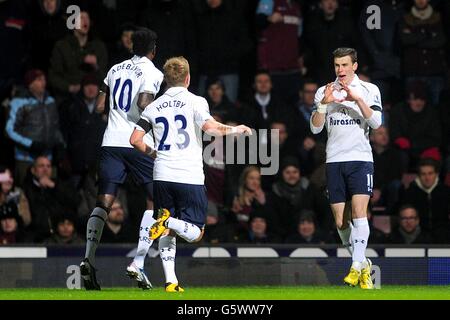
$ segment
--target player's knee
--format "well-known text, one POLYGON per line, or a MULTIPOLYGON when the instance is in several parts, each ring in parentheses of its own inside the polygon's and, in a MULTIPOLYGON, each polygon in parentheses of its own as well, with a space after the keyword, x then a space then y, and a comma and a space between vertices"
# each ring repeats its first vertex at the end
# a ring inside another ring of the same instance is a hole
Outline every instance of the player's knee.
POLYGON ((194 243, 201 241, 202 238, 204 234, 204 229, 201 229, 201 233, 200 233, 199 237, 198 237, 194 240, 191 242, 194 243))
POLYGON ((103 201, 98 201, 97 199, 96 206, 97 207, 103 209, 108 215, 111 209, 111 205, 107 205, 109 204, 103 201))
POLYGON ((337 229, 342 230, 343 230, 347 229, 349 225, 348 226, 348 222, 340 221, 335 221, 337 229))

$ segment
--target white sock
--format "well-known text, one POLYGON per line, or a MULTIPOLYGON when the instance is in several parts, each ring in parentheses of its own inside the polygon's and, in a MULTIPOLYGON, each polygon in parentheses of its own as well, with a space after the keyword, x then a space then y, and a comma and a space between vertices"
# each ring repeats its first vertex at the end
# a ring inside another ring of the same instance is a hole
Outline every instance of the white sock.
POLYGON ((166 283, 172 283, 179 284, 175 273, 175 266, 176 244, 176 237, 172 236, 161 236, 159 240, 159 250, 165 276, 166 283))
POLYGON ((95 265, 95 253, 98 246, 100 242, 102 233, 106 219, 108 214, 104 209, 99 207, 95 207, 92 212, 89 219, 87 224, 86 237, 86 247, 85 258, 88 258, 91 265, 95 265))
POLYGON ((341 229, 337 228, 337 230, 343 245, 344 245, 351 255, 353 254, 353 250, 351 238, 351 233, 352 229, 349 227, 345 228, 347 229, 341 229))
POLYGON ((140 269, 144 269, 144 261, 149 249, 154 241, 149 238, 149 231, 151 227, 155 222, 155 220, 153 217, 153 210, 146 210, 143 215, 140 226, 138 247, 136 255, 133 261, 140 269))
POLYGON ((352 260, 361 264, 366 261, 365 252, 367 245, 370 232, 369 226, 367 218, 359 218, 357 219, 353 219, 353 225, 354 225, 351 236, 353 243, 353 249, 354 251, 352 256, 352 260))
POLYGON ((192 242, 199 238, 201 232, 200 228, 193 224, 187 222, 183 220, 180 220, 175 218, 169 217, 166 222, 166 226, 170 229, 175 231, 179 236, 188 242, 192 242))

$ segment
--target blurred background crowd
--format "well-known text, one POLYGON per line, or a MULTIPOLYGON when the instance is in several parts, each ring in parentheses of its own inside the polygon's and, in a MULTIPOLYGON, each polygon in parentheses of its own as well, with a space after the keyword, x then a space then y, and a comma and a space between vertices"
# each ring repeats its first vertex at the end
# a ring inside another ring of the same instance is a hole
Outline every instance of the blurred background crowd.
MULTIPOLYGON (((310 132, 309 125, 316 89, 335 79, 331 52, 338 47, 352 47, 358 50, 358 76, 379 86, 384 110, 384 125, 370 134, 375 168, 373 196, 370 202, 371 244, 450 243, 450 159, 449 155, 450 119, 450 1, 406 0, 128 0, 68 1, 46 0, 0 0, 0 127, 4 128, 0 141, 0 244, 23 243, 83 244, 87 218, 96 200, 98 155, 107 120, 107 109, 103 115, 95 112, 94 102, 109 67, 132 56, 131 34, 140 26, 150 28, 158 33, 157 52, 154 62, 159 69, 169 56, 184 55, 190 62, 192 77, 190 90, 205 97, 215 118, 226 123, 247 125, 255 129, 279 129, 279 137, 258 134, 259 146, 273 142, 280 147, 280 170, 275 176, 260 175, 261 163, 249 165, 216 162, 204 163, 209 202, 204 243, 302 243, 306 244, 339 243, 326 194, 325 159, 326 131, 316 136, 310 132), (73 3, 81 7, 81 27, 73 30, 68 29, 66 8, 73 3), (379 28, 369 27, 374 12, 366 9, 372 5, 380 7, 379 28)), ((111 211, 102 236, 102 243, 128 243, 137 241, 139 224, 146 205, 145 192, 129 176, 111 211)), ((216 151, 225 149, 223 139, 212 139, 216 151)))

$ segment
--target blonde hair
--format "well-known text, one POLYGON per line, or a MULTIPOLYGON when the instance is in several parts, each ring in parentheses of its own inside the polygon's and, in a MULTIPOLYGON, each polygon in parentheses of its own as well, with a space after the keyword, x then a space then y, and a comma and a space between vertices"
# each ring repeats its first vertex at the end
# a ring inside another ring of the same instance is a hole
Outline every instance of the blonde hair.
POLYGON ((249 203, 247 203, 245 195, 247 178, 251 172, 258 172, 260 175, 260 171, 259 167, 255 166, 247 166, 242 172, 239 179, 238 199, 241 204, 245 204, 249 205, 249 203))
POLYGON ((178 86, 183 86, 186 78, 189 74, 189 64, 187 60, 182 56, 177 57, 173 57, 167 60, 163 67, 164 73, 164 77, 166 82, 169 87, 178 86))

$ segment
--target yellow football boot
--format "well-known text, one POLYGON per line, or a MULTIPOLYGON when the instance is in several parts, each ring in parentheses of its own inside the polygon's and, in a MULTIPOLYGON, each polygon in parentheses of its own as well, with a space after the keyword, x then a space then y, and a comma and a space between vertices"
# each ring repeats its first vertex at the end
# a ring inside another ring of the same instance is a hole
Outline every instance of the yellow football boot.
POLYGON ((173 283, 166 283, 165 287, 165 291, 168 292, 184 292, 184 289, 177 284, 173 283))
POLYGON ((360 288, 365 289, 373 289, 374 287, 371 277, 371 271, 372 263, 370 259, 367 259, 367 263, 365 263, 366 267, 362 268, 361 273, 359 280, 360 288))
POLYGON ((166 220, 170 217, 170 211, 164 208, 158 210, 158 217, 156 221, 152 226, 150 229, 149 234, 150 239, 154 240, 161 236, 166 229, 165 225, 164 224, 166 220))
POLYGON ((344 283, 345 283, 350 286, 354 287, 358 285, 361 274, 361 272, 356 269, 352 267, 350 270, 349 274, 344 278, 344 283))

